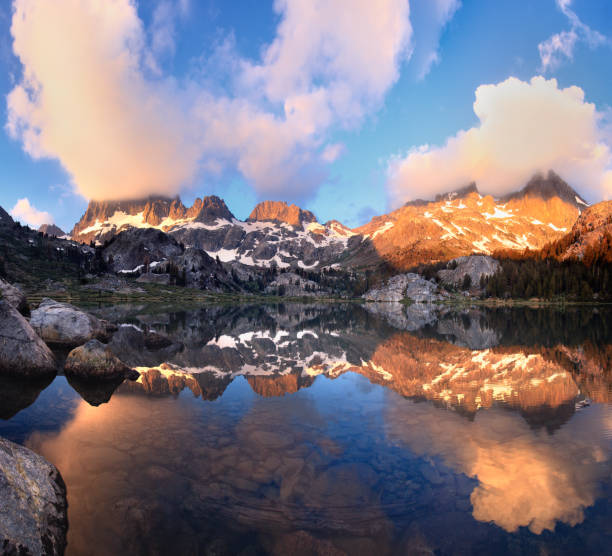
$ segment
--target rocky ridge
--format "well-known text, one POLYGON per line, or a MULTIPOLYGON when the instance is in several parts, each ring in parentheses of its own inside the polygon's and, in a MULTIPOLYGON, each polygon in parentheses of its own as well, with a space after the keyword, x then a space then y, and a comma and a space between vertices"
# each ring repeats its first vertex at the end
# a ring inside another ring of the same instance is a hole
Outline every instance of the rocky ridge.
POLYGON ((488 255, 500 250, 522 251, 526 249, 539 249, 548 243, 561 237, 571 228, 582 210, 588 206, 573 189, 551 171, 547 177, 536 175, 521 191, 500 199, 487 195, 481 195, 474 184, 455 192, 439 196, 433 201, 421 201, 409 203, 386 215, 376 217, 369 223, 353 231, 368 239, 344 263, 357 266, 371 264, 381 258, 399 269, 408 269, 419 264, 447 260, 475 253, 488 255))
POLYGON ((574 259, 581 260, 599 258, 612 263, 612 201, 604 201, 587 208, 580 215, 568 234, 556 242, 546 248, 547 252, 562 260, 574 259))
POLYGON ((552 171, 547 176, 537 175, 519 191, 498 199, 479 193, 475 183, 446 195, 439 195, 432 201, 415 200, 388 214, 376 217, 368 224, 352 230, 336 221, 320 224, 312 212, 282 202, 266 201, 258 204, 245 222, 236 219, 221 199, 214 196, 197 199, 189 209, 178 199, 153 198, 137 201, 105 202, 92 201, 83 217, 72 231, 72 237, 78 241, 103 243, 124 230, 131 228, 154 228, 164 232, 186 246, 204 250, 210 256, 228 262, 257 267, 301 268, 315 270, 335 265, 347 268, 373 267, 383 262, 401 271, 419 264, 450 259, 475 253, 489 254, 506 249, 516 250, 537 249, 567 233, 587 204, 572 188, 552 171))
MULTIPOLYGON (((104 243, 123 231, 138 228, 157 230, 169 235, 173 240, 186 246, 203 250, 211 257, 218 258, 223 262, 234 262, 249 266, 288 268, 294 266, 305 268, 319 268, 336 260, 347 248, 355 234, 338 222, 332 221, 324 225, 319 224, 312 213, 280 202, 265 202, 258 204, 247 221, 238 221, 220 198, 213 196, 195 200, 193 207, 186 208, 178 198, 173 200, 158 198, 138 201, 104 202, 92 201, 84 215, 71 232, 71 237, 79 241, 104 243)), ((118 263, 114 261, 115 270, 129 270, 118 263)))

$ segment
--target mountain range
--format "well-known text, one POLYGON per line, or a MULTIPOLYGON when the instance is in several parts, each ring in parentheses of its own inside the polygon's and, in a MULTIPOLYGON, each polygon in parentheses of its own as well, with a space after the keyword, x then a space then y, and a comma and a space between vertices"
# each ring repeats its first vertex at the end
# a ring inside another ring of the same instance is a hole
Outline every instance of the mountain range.
POLYGON ((42 226, 37 233, 14 223, 9 214, 0 209, 0 233, 7 240, 0 253, 6 277, 36 283, 32 265, 34 260, 46 277, 50 273, 61 277, 61 269, 69 268, 72 276, 110 271, 119 275, 137 277, 138 281, 187 285, 214 291, 250 291, 288 295, 349 293, 359 295, 383 278, 417 268, 428 279, 460 257, 479 253, 500 259, 529 257, 611 263, 612 259, 612 202, 602 202, 591 206, 552 170, 546 175, 537 175, 516 192, 498 198, 480 193, 474 183, 430 200, 414 200, 353 230, 335 220, 320 223, 312 212, 278 201, 259 202, 246 220, 238 220, 219 196, 198 197, 190 208, 178 198, 153 197, 131 201, 91 201, 84 215, 67 236, 56 225, 42 226), (24 246, 29 248, 26 265, 24 246))
POLYGON ((566 183, 552 171, 545 175, 536 175, 519 191, 500 198, 480 194, 474 184, 428 201, 412 201, 353 230, 334 220, 320 224, 312 212, 279 201, 266 201, 258 204, 245 221, 238 220, 220 197, 212 196, 197 199, 191 207, 186 207, 178 197, 173 199, 157 197, 131 201, 92 201, 71 233, 72 240, 102 244, 123 231, 133 228, 155 228, 169 235, 184 246, 202 249, 210 256, 225 262, 238 262, 246 266, 315 269, 327 267, 358 268, 374 267, 383 262, 398 270, 405 270, 418 264, 446 260, 473 253, 489 254, 505 249, 520 251, 527 249, 536 250, 564 236, 572 227, 581 213, 589 205, 566 183))

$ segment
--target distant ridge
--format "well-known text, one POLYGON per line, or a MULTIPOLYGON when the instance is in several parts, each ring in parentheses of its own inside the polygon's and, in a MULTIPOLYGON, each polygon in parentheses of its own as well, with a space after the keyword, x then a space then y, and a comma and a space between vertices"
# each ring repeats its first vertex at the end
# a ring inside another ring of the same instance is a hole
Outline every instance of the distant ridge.
POLYGON ((57 237, 61 237, 66 235, 64 231, 60 228, 54 224, 42 224, 38 229, 39 232, 49 235, 57 237))
POLYGON ((245 222, 236 219, 222 199, 216 196, 197 198, 191 207, 185 207, 180 198, 153 197, 136 201, 102 202, 92 201, 70 236, 75 240, 102 244, 129 228, 157 228, 185 246, 198 248, 223 262, 237 261, 245 265, 267 267, 273 264, 280 268, 294 267, 312 269, 333 265, 357 269, 387 265, 399 271, 409 269, 419 264, 447 260, 472 253, 489 254, 502 250, 536 250, 566 234, 589 205, 559 176, 551 170, 547 175, 535 174, 521 189, 500 198, 480 193, 475 182, 448 193, 438 195, 431 201, 418 200, 410 202, 396 210, 373 218, 368 224, 351 230, 333 219, 322 225, 312 212, 282 201, 263 201, 256 205, 245 222))

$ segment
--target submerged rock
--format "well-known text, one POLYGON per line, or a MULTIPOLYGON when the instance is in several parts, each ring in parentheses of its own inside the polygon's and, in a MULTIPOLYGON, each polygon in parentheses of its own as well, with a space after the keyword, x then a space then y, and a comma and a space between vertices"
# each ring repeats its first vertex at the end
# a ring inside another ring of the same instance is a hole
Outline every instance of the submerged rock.
POLYGON ((0 298, 4 299, 22 314, 29 314, 29 308, 25 294, 18 287, 7 282, 0 278, 0 298))
POLYGON ((68 525, 67 518, 66 486, 58 470, 43 458, 24 447, 0 438, 0 553, 7 554, 60 555, 64 553, 68 525))
POLYGON ((45 342, 56 345, 69 346, 78 346, 94 338, 99 339, 104 339, 108 338, 110 327, 109 323, 102 321, 91 315, 69 304, 58 302, 45 297, 38 308, 32 312, 30 324, 45 342))
POLYGON ((68 355, 66 360, 64 369, 66 374, 83 379, 110 380, 114 380, 121 378, 138 379, 139 373, 126 365, 112 353, 108 346, 94 339, 89 341, 85 344, 72 350, 68 355))
POLYGON ((387 302, 399 302, 406 298, 416 302, 430 302, 442 299, 442 295, 438 293, 438 288, 434 281, 427 280, 418 274, 412 273, 407 273, 394 276, 390 278, 381 285, 371 289, 362 296, 368 301, 387 302))
POLYGON ((48 375, 56 372, 56 361, 51 351, 36 333, 24 317, 6 300, 0 300, 0 374, 28 377, 48 375))

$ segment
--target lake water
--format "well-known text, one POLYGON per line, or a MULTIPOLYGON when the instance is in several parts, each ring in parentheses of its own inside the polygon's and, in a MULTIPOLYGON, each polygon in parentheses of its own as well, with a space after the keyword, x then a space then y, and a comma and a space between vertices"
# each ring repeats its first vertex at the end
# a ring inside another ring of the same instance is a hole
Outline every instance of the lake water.
POLYGON ((59 468, 67 484, 69 507, 68 554, 243 554, 380 554, 612 554, 612 312, 603 309, 433 311, 417 304, 410 307, 288 304, 275 306, 212 307, 195 310, 130 306, 96 310, 100 315, 122 325, 113 342, 115 351, 143 373, 137 382, 110 385, 72 384, 61 375, 50 383, 28 384, 4 380, 0 385, 0 434, 42 454, 59 468), (169 336, 171 343, 141 333, 150 330, 169 336))

